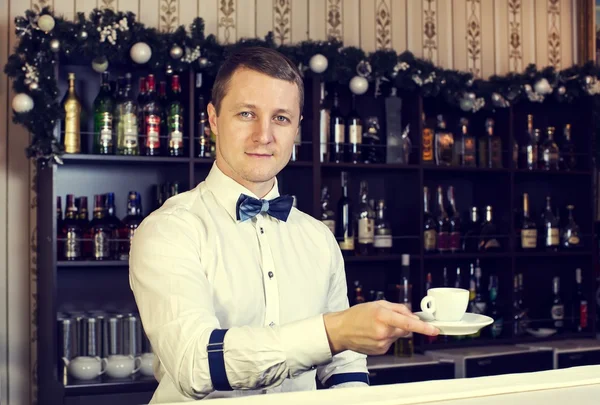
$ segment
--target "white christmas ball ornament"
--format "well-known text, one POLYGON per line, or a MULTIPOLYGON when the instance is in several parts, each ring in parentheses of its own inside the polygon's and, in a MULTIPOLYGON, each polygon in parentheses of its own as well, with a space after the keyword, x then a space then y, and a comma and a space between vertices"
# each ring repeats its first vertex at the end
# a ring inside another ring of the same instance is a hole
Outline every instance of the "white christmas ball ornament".
POLYGON ((354 76, 350 81, 349 85, 350 89, 353 93, 357 95, 361 95, 365 93, 368 90, 369 84, 366 78, 359 76, 354 76))
POLYGON ((54 27, 55 25, 55 21, 53 17, 47 14, 41 16, 38 20, 38 26, 40 29, 46 33, 50 32, 54 27))
POLYGON ((550 84, 546 78, 542 78, 542 79, 535 83, 534 88, 535 92, 541 94, 549 94, 552 92, 552 88, 550 84))
POLYGON ((13 98, 12 103, 12 107, 15 112, 20 113, 24 113, 32 110, 34 105, 33 99, 28 95, 24 93, 19 93, 13 98))
POLYGON ((152 55, 152 51, 149 45, 143 42, 138 42, 132 46, 130 51, 130 55, 133 61, 139 64, 143 64, 149 61, 152 55))
POLYGON ((108 60, 104 57, 96 57, 92 62, 92 66, 93 70, 99 73, 101 73, 105 72, 108 68, 109 64, 108 60))
POLYGON ((326 57, 321 54, 316 54, 309 60, 309 65, 312 71, 316 73, 322 73, 327 69, 328 65, 328 61, 326 57))

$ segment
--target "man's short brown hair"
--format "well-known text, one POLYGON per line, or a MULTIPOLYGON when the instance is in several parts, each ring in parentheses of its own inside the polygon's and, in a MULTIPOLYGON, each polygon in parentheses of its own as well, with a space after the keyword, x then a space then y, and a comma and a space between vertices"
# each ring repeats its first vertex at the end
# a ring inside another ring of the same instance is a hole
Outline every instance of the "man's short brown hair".
POLYGON ((304 86, 302 77, 297 67, 285 56, 276 50, 269 48, 257 46, 246 46, 238 49, 231 53, 225 60, 219 69, 212 90, 212 103, 219 114, 221 103, 227 92, 227 88, 230 80, 236 70, 240 68, 245 68, 259 72, 274 78, 294 83, 298 86, 300 113, 302 112, 304 99, 304 86))

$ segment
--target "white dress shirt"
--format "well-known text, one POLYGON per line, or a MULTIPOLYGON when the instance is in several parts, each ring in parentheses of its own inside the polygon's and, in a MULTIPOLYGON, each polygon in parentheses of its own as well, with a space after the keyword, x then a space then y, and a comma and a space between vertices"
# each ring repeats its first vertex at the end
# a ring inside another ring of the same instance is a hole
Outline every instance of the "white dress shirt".
MULTIPOLYGON (((315 389, 315 374, 326 387, 331 376, 335 386, 365 385, 358 376, 366 376, 366 356, 348 350, 332 357, 323 320, 323 314, 348 308, 347 289, 343 258, 334 236, 323 223, 293 207, 286 223, 263 213, 243 222, 236 219, 236 203, 241 193, 257 198, 253 193, 227 176, 214 163, 208 177, 194 189, 168 199, 163 206, 147 217, 135 232, 130 253, 130 282, 145 330, 155 354, 155 375, 159 383, 151 404, 199 399, 315 389), (214 391, 207 355, 208 339, 214 329, 228 329, 222 346, 227 380, 234 391, 214 391)), ((279 196, 277 182, 264 199, 269 200, 279 196)))

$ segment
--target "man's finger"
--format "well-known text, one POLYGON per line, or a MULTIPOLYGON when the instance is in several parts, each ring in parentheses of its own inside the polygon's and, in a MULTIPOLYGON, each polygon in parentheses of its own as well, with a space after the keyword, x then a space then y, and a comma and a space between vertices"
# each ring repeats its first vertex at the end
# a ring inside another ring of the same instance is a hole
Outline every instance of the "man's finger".
POLYGON ((416 333, 432 336, 438 336, 439 330, 433 326, 429 324, 414 318, 404 315, 398 313, 393 311, 386 311, 384 316, 382 320, 390 326, 404 330, 416 333))
POLYGON ((408 316, 414 319, 419 319, 419 317, 413 314, 407 306, 402 304, 387 302, 389 301, 383 301, 383 300, 379 302, 383 306, 397 313, 408 316))

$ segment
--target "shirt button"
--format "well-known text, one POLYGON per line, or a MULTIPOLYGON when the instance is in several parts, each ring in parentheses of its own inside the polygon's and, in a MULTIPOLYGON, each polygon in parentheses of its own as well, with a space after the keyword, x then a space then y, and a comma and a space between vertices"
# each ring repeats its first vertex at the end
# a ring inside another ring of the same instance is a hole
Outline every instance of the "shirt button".
POLYGON ((275 325, 275 323, 274 322, 270 322, 269 326, 271 327, 275 325))
POLYGON ((264 230, 263 227, 260 227, 260 233, 263 234, 264 234, 264 230))
POLYGON ((274 273, 271 271, 269 271, 268 274, 269 278, 273 279, 272 278, 274 277, 274 273))

